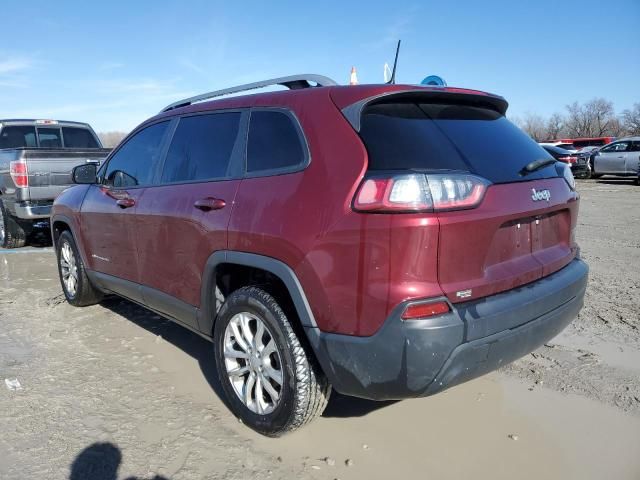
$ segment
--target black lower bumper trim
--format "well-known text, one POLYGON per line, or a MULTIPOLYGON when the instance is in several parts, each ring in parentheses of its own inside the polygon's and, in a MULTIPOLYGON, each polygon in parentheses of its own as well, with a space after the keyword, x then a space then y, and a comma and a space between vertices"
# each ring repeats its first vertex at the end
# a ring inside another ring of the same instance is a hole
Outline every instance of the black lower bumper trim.
POLYGON ((538 281, 479 301, 453 305, 453 313, 425 320, 402 321, 400 316, 407 304, 401 304, 395 309, 378 332, 370 337, 357 337, 320 332, 316 327, 305 329, 320 364, 336 391, 344 394, 377 400, 398 399, 429 395, 496 369, 534 350, 555 336, 575 318, 582 307, 587 282, 588 268, 582 260, 575 260, 561 270, 538 281))

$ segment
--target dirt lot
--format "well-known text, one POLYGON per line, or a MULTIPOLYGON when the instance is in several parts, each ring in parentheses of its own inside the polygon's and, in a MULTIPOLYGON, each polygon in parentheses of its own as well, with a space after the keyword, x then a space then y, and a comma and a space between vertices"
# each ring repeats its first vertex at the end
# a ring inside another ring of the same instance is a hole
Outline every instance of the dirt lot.
POLYGON ((582 205, 578 238, 592 271, 584 310, 572 325, 549 344, 507 368, 430 398, 393 403, 368 402, 334 395, 325 416, 305 429, 278 440, 259 437, 234 419, 219 396, 210 343, 124 300, 109 300, 98 306, 75 310, 62 300, 51 248, 30 248, 0 253, 0 479, 187 479, 218 478, 233 479, 308 478, 316 479, 401 478, 417 474, 422 478, 487 478, 640 479, 640 211, 640 188, 627 181, 581 181, 582 205), (22 389, 10 391, 4 380, 17 378, 22 389))

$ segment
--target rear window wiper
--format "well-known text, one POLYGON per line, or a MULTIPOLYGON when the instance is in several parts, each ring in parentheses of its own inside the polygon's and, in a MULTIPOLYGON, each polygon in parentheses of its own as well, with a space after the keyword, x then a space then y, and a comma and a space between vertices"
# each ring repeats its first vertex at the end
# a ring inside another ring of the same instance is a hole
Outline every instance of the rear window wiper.
POLYGON ((532 161, 523 167, 521 171, 520 170, 520 175, 524 176, 530 173, 532 173, 540 169, 545 167, 556 163, 556 159, 545 158, 547 159, 540 159, 532 161))

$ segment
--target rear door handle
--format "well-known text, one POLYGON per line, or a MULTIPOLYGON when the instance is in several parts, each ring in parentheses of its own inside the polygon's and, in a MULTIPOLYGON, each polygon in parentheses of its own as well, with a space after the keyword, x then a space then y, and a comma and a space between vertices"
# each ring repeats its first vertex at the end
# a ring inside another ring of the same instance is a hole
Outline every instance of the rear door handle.
POLYGON ((194 207, 201 210, 206 212, 213 210, 218 210, 223 208, 226 206, 226 202, 224 200, 215 198, 206 198, 197 200, 194 204, 194 207))
POLYGON ((124 198, 116 200, 116 204, 121 208, 124 209, 132 207, 135 205, 135 200, 132 198, 124 198))

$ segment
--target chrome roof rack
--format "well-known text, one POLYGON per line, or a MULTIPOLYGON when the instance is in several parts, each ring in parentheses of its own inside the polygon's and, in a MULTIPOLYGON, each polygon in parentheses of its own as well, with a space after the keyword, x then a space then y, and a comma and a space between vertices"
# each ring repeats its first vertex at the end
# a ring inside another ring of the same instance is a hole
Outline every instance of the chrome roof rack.
POLYGON ((309 88, 316 86, 334 86, 338 84, 335 81, 325 76, 314 74, 301 74, 297 75, 276 78, 232 87, 202 94, 175 102, 165 107, 161 112, 165 112, 170 110, 213 98, 240 92, 271 86, 278 85, 284 86, 292 90, 297 89, 309 88))

